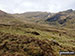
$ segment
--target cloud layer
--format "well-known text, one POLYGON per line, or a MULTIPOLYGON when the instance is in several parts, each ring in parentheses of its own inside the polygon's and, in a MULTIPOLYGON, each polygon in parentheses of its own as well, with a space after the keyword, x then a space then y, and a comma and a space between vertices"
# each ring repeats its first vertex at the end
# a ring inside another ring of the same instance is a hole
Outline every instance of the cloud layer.
POLYGON ((12 13, 21 13, 31 11, 44 11, 53 12, 57 12, 69 9, 75 9, 75 0, 0 0, 0 10, 7 11, 5 12, 12 13))

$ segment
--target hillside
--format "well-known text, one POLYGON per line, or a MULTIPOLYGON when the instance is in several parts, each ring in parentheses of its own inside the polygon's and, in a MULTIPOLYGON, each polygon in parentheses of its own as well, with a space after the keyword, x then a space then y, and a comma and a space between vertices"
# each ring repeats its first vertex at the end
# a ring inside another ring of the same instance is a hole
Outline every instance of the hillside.
POLYGON ((16 19, 13 15, 12 17, 12 14, 7 13, 1 10, 0 11, 0 24, 6 24, 10 25, 23 23, 23 21, 19 20, 16 16, 16 19))
POLYGON ((36 23, 40 23, 44 24, 44 22, 48 17, 49 16, 54 15, 52 13, 44 12, 27 12, 19 14, 15 14, 12 16, 17 17, 22 20, 32 22, 36 23))
POLYGON ((12 16, 19 19, 23 21, 34 22, 34 23, 47 24, 55 26, 57 26, 61 27, 59 26, 64 27, 62 26, 69 28, 73 28, 74 30, 75 26, 74 27, 75 23, 75 11, 71 9, 68 10, 64 11, 63 11, 56 13, 42 12, 29 12, 18 14, 13 14, 12 16))
POLYGON ((64 27, 75 28, 75 11, 71 9, 69 10, 68 10, 57 13, 54 15, 48 18, 46 21, 47 22, 50 24, 55 25, 63 26, 64 27))
MULTIPOLYGON (((40 12, 30 12, 19 14, 11 14, 1 11, 0 12, 0 56, 59 56, 59 51, 75 51, 75 33, 74 35, 75 31, 75 27, 74 29, 75 25, 74 26, 75 22, 75 12, 72 10, 68 10, 66 11, 65 11, 57 13, 53 14, 55 13, 50 14, 52 13, 40 12), (72 21, 68 24, 70 25, 67 25, 69 21, 72 21), (38 24, 37 22, 38 20, 38 24), (57 27, 58 26, 60 27, 57 27), (61 27, 62 26, 64 27, 61 27)), ((73 55, 69 55, 67 56, 71 56, 73 55)))

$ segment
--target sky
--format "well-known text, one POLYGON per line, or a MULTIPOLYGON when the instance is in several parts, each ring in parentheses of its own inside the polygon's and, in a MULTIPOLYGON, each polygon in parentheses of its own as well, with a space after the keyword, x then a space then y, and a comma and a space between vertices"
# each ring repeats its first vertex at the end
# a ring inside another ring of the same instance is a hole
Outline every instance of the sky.
POLYGON ((63 11, 69 9, 74 9, 75 11, 75 0, 0 0, 0 10, 2 10, 9 13, 18 13, 29 12, 36 11, 49 12, 56 12, 63 11))

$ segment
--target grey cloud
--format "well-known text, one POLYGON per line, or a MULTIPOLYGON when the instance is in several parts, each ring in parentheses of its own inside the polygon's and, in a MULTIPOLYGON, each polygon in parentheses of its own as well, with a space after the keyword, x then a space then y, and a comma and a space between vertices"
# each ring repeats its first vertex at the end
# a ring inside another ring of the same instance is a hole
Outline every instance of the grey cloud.
POLYGON ((0 9, 5 11, 9 13, 21 13, 29 11, 43 11, 56 12, 68 9, 75 9, 75 8, 74 4, 75 6, 75 0, 0 0, 0 9))

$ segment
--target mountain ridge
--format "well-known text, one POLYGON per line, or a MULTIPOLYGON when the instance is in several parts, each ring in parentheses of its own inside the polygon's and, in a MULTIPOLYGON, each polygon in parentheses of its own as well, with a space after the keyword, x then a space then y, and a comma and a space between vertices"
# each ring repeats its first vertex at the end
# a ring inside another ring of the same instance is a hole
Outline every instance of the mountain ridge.
MULTIPOLYGON (((54 13, 38 12, 33 13, 35 12, 33 12, 29 13, 31 12, 20 14, 12 14, 6 13, 1 11, 0 22, 0 56, 57 56, 61 55, 59 53, 59 51, 75 51, 75 27, 74 29, 75 25, 75 12, 71 10, 67 10, 69 11, 63 11, 58 13, 54 13)), ((72 55, 67 55, 70 56, 72 55)))
MULTIPOLYGON (((1 18, 8 18, 9 19, 9 18, 13 18, 14 19, 16 18, 18 20, 22 22, 24 22, 24 21, 28 21, 28 22, 40 23, 40 24, 49 24, 49 25, 56 25, 56 26, 59 25, 59 26, 68 26, 71 27, 71 25, 73 25, 75 23, 75 19, 74 18, 75 18, 75 11, 71 9, 69 9, 65 11, 59 12, 58 13, 50 13, 50 12, 26 12, 26 13, 22 13, 22 14, 10 14, 10 13, 6 13, 6 12, 0 10, 0 14, 1 16, 0 16, 1 18), (69 25, 67 25, 68 23, 70 24, 70 26, 69 25), (3 17, 2 17, 3 16, 3 17), (70 21, 71 21, 71 22, 70 21), (69 22, 70 22, 70 23, 69 22)), ((73 26, 73 27, 75 27, 73 26)))

